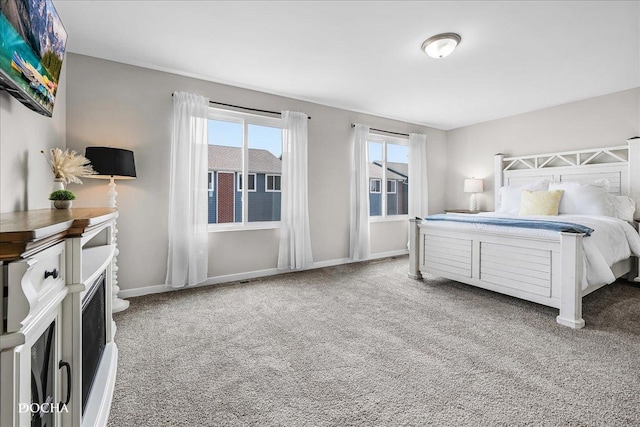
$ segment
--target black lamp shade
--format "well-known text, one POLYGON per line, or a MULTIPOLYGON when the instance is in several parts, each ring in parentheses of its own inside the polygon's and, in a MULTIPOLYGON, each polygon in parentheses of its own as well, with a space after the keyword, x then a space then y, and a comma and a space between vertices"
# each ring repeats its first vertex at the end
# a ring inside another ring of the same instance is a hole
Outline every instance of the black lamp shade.
POLYGON ((136 178, 136 174, 134 158, 134 153, 130 150, 108 147, 86 147, 85 156, 90 162, 93 168, 98 174, 90 177, 99 178, 131 179, 136 178))

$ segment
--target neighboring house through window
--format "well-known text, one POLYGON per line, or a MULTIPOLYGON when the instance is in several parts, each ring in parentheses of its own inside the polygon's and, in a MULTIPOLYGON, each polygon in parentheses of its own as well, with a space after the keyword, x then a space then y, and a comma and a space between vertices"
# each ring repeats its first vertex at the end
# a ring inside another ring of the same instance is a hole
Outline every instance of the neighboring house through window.
POLYGON ((208 149, 209 189, 209 224, 232 223, 239 226, 249 223, 270 222, 280 221, 282 157, 282 120, 233 112, 224 112, 212 108, 209 117, 209 145, 208 149), (243 182, 248 182, 247 188, 243 187, 243 182))
POLYGON ((370 217, 375 218, 393 217, 408 214, 408 188, 409 184, 408 167, 408 160, 409 152, 408 141, 402 139, 376 135, 370 135, 368 141, 370 192, 369 196, 370 208, 370 217), (380 184, 386 182, 385 187, 380 184))

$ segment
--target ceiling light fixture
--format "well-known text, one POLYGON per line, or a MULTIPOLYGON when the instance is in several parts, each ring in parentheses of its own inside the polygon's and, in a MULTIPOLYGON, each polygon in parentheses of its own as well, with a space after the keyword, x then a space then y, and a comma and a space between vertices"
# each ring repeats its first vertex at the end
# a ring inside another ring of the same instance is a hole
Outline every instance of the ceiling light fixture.
POLYGON ((424 41, 421 49, 431 57, 436 59, 443 58, 451 54, 455 49, 461 40, 460 34, 452 33, 443 33, 431 37, 424 41))

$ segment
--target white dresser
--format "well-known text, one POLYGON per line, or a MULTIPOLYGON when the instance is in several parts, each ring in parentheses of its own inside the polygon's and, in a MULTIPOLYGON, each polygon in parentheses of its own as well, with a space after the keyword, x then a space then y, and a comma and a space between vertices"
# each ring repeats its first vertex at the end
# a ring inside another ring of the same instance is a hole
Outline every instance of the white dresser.
POLYGON ((117 367, 117 348, 114 342, 115 326, 111 314, 111 281, 115 248, 114 227, 117 211, 111 208, 24 211, 0 215, 0 338, 0 426, 93 426, 106 424, 112 397, 117 367))

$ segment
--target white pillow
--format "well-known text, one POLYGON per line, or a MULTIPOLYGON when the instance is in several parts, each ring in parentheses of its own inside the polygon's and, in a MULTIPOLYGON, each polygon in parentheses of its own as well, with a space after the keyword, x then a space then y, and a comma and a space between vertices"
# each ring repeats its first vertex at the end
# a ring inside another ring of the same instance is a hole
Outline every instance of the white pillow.
POLYGON ((559 214, 574 214, 589 215, 612 216, 613 210, 613 205, 609 199, 607 190, 604 181, 601 185, 593 184, 583 184, 579 182, 552 182, 549 186, 549 190, 563 190, 564 194, 560 202, 559 210, 559 214))
POLYGON ((518 215, 520 208, 521 198, 523 190, 536 191, 544 191, 548 190, 550 181, 546 180, 542 180, 518 186, 504 186, 500 188, 500 203, 498 212, 518 215))
POLYGON ((610 196, 609 199, 612 203, 614 208, 613 216, 631 223, 633 223, 635 214, 636 206, 635 201, 627 196, 610 196))

